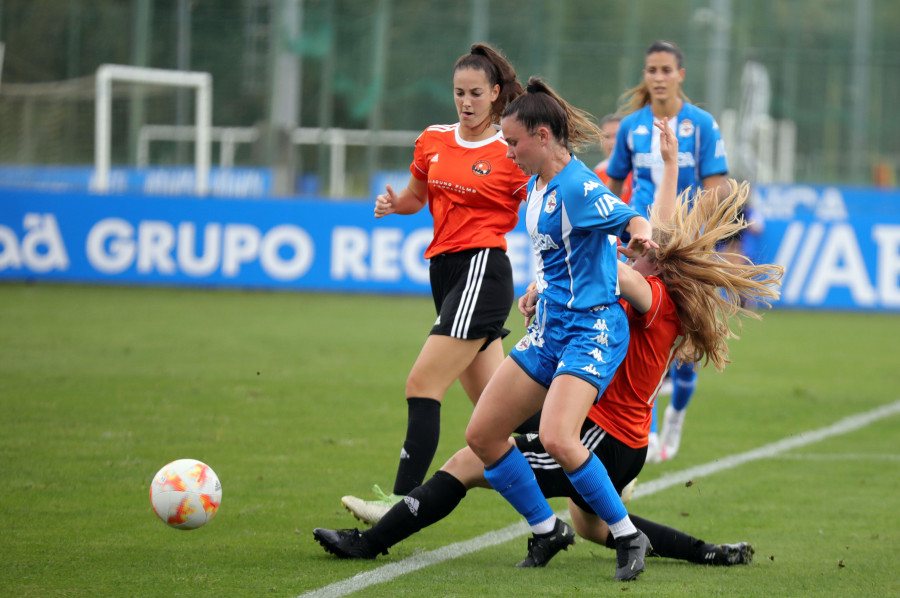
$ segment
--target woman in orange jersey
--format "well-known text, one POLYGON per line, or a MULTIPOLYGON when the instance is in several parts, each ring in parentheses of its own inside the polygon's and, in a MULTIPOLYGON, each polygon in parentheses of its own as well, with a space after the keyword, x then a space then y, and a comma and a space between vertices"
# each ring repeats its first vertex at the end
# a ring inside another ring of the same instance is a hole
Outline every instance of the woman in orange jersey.
POLYGON ((430 261, 430 279, 437 317, 405 383, 409 423, 391 496, 374 487, 380 499, 367 502, 352 495, 343 497, 342 504, 363 522, 372 523, 424 480, 438 445, 441 401, 450 385, 458 379, 473 404, 504 357, 502 339, 510 332, 503 327, 515 298, 511 266, 507 256, 505 235, 517 225, 519 208, 526 195, 527 176, 506 156, 507 146, 498 125, 503 109, 524 90, 511 64, 498 51, 485 44, 473 44, 470 52, 458 58, 453 70, 453 90, 459 123, 430 126, 417 138, 408 187, 397 192, 390 187, 376 199, 374 212, 377 219, 393 214, 414 214, 427 205, 433 217, 434 237, 423 256, 430 261))

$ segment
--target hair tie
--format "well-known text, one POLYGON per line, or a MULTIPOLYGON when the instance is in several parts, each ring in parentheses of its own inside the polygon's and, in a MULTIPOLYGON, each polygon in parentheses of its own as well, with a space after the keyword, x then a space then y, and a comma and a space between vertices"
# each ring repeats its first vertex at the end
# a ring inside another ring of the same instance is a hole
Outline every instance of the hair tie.
POLYGON ((527 93, 537 93, 543 90, 537 85, 538 84, 533 83, 528 83, 525 89, 527 93))

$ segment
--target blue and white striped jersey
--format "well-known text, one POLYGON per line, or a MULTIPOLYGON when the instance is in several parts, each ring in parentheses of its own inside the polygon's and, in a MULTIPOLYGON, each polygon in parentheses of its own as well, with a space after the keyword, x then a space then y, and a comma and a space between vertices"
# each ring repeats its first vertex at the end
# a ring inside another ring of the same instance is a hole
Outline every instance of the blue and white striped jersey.
MULTIPOLYGON (((607 174, 612 178, 624 180, 629 172, 633 171, 633 192, 630 204, 641 215, 645 217, 656 196, 656 192, 663 173, 663 164, 659 148, 659 131, 654 125, 654 117, 648 104, 622 120, 617 134, 615 147, 607 168, 607 174)), ((669 122, 679 141, 678 166, 678 194, 690 187, 699 188, 706 177, 728 173, 725 148, 718 125, 711 114, 685 101, 675 120, 669 122)))
POLYGON ((585 311, 617 301, 619 295, 617 271, 617 237, 621 237, 628 222, 638 214, 609 191, 593 171, 573 155, 571 161, 542 189, 535 189, 536 175, 529 180, 526 219, 526 227, 537 256, 537 289, 546 301, 575 311, 585 311))

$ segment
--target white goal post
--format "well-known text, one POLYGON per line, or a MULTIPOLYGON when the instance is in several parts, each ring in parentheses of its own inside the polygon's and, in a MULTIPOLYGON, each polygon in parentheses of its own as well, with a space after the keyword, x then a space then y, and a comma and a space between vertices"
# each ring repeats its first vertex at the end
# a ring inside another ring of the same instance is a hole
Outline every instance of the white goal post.
POLYGON ((120 81, 156 85, 196 88, 195 156, 195 182, 197 195, 207 195, 209 188, 210 160, 211 152, 212 74, 205 72, 181 71, 112 64, 103 64, 98 68, 96 76, 95 123, 95 170, 91 189, 97 192, 108 192, 110 184, 112 103, 112 82, 120 81))

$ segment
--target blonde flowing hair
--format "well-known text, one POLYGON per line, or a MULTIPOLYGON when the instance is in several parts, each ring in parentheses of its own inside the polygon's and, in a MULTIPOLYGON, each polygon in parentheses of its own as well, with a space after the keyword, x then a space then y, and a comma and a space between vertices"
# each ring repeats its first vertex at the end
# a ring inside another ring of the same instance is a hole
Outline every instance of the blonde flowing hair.
POLYGON ((651 257, 659 271, 657 275, 664 283, 676 307, 682 326, 684 339, 677 349, 676 357, 685 362, 709 364, 710 360, 720 372, 728 362, 728 339, 740 337, 730 328, 733 320, 742 329, 741 317, 760 319, 760 315, 742 306, 748 301, 771 307, 771 301, 777 299, 784 267, 772 264, 755 264, 743 255, 718 253, 716 244, 750 226, 741 213, 749 197, 749 184, 730 179, 730 194, 720 202, 715 190, 701 190, 691 199, 687 190, 677 198, 673 215, 665 223, 651 210, 650 219, 654 229, 654 240, 660 245, 651 257))

